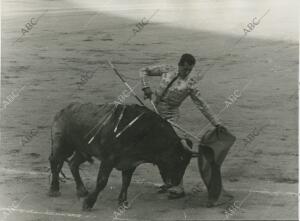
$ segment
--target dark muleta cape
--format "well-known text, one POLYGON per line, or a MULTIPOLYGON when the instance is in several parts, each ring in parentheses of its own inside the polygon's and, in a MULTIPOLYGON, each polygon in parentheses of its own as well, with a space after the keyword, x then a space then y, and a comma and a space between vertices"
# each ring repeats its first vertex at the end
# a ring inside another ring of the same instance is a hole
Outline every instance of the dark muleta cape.
MULTIPOLYGON (((229 132, 225 127, 221 126, 214 129, 215 130, 210 130, 205 133, 201 139, 198 152, 202 154, 198 158, 198 167, 202 178, 206 186, 208 193, 208 207, 214 206, 222 203, 223 199, 226 195, 226 192, 223 190, 221 172, 221 166, 229 150, 234 143, 237 138, 229 132)), ((232 196, 228 195, 227 196, 232 199, 232 196)))

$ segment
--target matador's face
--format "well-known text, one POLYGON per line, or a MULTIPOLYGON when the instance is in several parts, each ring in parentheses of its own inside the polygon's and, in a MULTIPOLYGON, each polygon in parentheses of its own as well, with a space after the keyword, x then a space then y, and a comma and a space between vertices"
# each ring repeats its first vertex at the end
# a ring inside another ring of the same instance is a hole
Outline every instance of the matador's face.
POLYGON ((178 73, 180 78, 185 79, 191 72, 194 66, 195 65, 190 65, 186 62, 182 65, 178 65, 178 73))

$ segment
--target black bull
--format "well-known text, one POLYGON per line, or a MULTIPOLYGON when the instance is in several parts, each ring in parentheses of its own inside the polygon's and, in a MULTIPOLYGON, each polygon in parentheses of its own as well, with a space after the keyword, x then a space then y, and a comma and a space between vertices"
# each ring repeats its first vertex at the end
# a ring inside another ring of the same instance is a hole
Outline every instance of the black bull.
MULTIPOLYGON (((72 156, 69 162, 70 169, 76 183, 77 195, 82 196, 88 195, 83 204, 83 209, 89 209, 93 207, 98 195, 105 187, 112 169, 115 168, 122 171, 122 187, 119 196, 119 204, 127 203, 127 190, 130 184, 133 173, 138 165, 145 163, 151 163, 158 166, 163 181, 169 186, 175 186, 179 184, 184 174, 186 168, 193 156, 198 156, 199 169, 204 182, 208 191, 209 204, 215 204, 220 198, 223 192, 222 182, 220 168, 227 154, 235 139, 236 138, 225 129, 227 128, 220 127, 206 134, 202 139, 199 146, 199 153, 192 152, 188 147, 182 145, 179 138, 170 124, 164 119, 154 112, 143 106, 135 105, 120 105, 116 106, 112 104, 97 105, 89 103, 87 104, 73 103, 68 106, 56 114, 51 131, 51 154, 49 158, 51 167, 52 179, 49 195, 54 196, 60 195, 59 188, 59 174, 64 162, 72 156), (101 162, 96 185, 94 191, 88 194, 79 174, 79 165, 86 161, 92 161, 92 157, 96 157, 101 162)), ((190 147, 192 146, 191 141, 187 140, 190 147)))
POLYGON ((60 195, 59 188, 59 174, 64 162, 73 155, 69 163, 70 169, 76 183, 77 194, 80 196, 87 196, 83 204, 83 209, 89 209, 93 207, 98 195, 105 187, 112 169, 115 168, 122 171, 122 187, 119 196, 119 204, 127 203, 127 189, 130 184, 133 173, 137 166, 143 163, 151 163, 158 166, 162 179, 171 186, 178 185, 183 177, 185 170, 191 159, 192 153, 182 146, 179 138, 170 124, 154 112, 142 106, 136 105, 119 105, 107 104, 103 105, 72 103, 56 114, 51 131, 51 154, 49 158, 51 168, 52 178, 49 196, 56 196, 60 195), (79 165, 87 160, 90 161, 92 156, 101 161, 95 189, 90 193, 88 193, 80 177, 79 170, 79 165), (132 126, 127 125, 140 115, 140 118, 134 122, 132 126), (121 132, 120 137, 115 137, 119 132, 121 132), (90 143, 92 136, 95 136, 90 143))

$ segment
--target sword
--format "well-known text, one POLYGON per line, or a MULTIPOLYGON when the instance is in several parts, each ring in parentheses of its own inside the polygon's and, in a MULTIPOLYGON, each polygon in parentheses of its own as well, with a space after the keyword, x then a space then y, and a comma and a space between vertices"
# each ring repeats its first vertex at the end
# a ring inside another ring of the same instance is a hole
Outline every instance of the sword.
MULTIPOLYGON (((198 141, 200 141, 200 140, 197 136, 186 130, 177 124, 171 121, 172 120, 166 120, 175 127, 187 134, 192 137, 198 141)), ((156 113, 160 115, 153 101, 154 100, 150 100, 151 103, 156 113)))
MULTIPOLYGON (((132 91, 132 93, 136 99, 140 102, 140 104, 146 107, 146 106, 143 102, 136 94, 131 87, 122 76, 114 66, 108 59, 108 63, 117 75, 130 91, 132 91)), ((175 126, 175 127, 189 135, 194 138, 198 141, 199 141, 199 138, 186 130, 182 128, 182 127, 175 123, 169 120, 166 120, 171 124, 175 126)), ((156 113, 160 115, 153 101, 152 100, 150 101, 156 113)), ((120 135, 119 133, 118 137, 120 135)))

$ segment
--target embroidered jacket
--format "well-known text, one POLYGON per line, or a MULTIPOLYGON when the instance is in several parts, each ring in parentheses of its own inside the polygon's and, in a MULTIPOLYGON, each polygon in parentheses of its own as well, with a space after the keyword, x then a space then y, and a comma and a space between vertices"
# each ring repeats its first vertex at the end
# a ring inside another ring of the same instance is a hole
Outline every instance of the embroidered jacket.
POLYGON ((193 76, 189 76, 185 79, 178 77, 169 88, 165 93, 164 91, 170 82, 177 76, 178 72, 174 66, 166 65, 157 65, 144 68, 140 70, 140 75, 142 83, 143 88, 149 87, 148 80, 148 76, 161 76, 160 84, 158 88, 155 92, 156 98, 155 102, 158 110, 163 117, 171 119, 172 118, 176 118, 179 113, 179 106, 189 95, 197 107, 208 120, 214 125, 220 124, 220 121, 211 111, 209 106, 202 97, 200 93, 198 85, 201 77, 193 76), (162 98, 161 95, 164 93, 164 95, 162 98))

